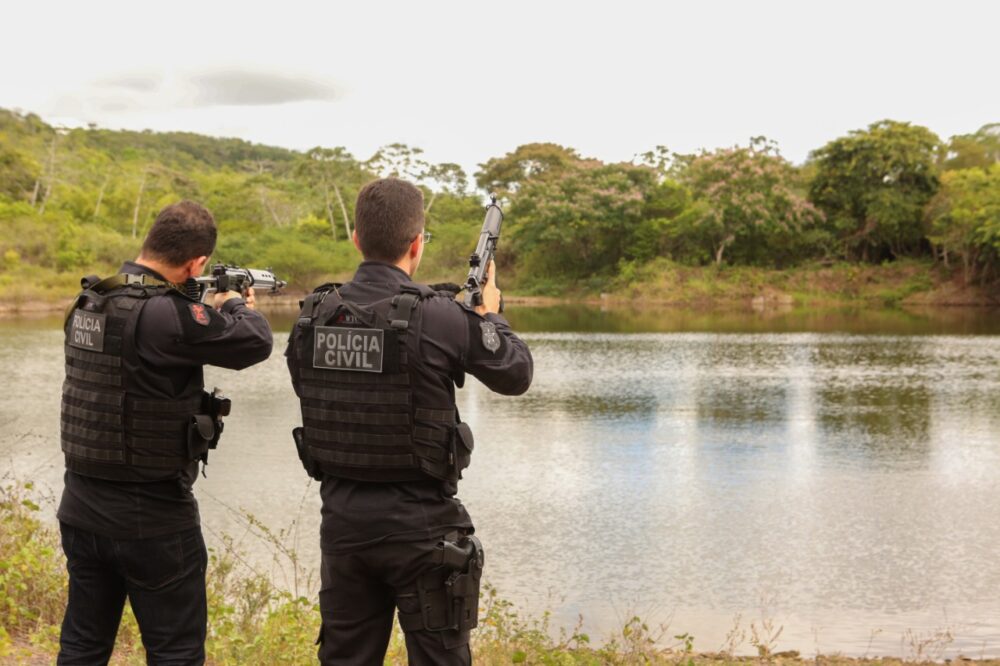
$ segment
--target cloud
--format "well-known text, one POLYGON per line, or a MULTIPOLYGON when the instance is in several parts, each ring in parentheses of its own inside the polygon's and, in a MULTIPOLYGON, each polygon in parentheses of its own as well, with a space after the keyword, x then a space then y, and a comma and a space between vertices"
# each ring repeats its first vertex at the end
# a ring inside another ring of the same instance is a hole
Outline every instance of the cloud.
POLYGON ((162 83, 162 78, 159 74, 151 73, 133 73, 119 75, 99 80, 94 83, 94 86, 98 88, 108 88, 132 91, 138 93, 149 93, 154 92, 159 89, 162 83))
POLYGON ((339 96, 336 88, 329 83, 306 78, 266 72, 234 69, 194 74, 188 77, 186 82, 193 91, 193 95, 188 101, 191 105, 204 107, 221 105, 242 106, 264 106, 306 101, 320 101, 331 100, 339 96))
POLYGON ((96 122, 107 123, 112 116, 133 116, 170 110, 191 111, 221 107, 238 107, 259 108, 301 102, 341 100, 341 90, 325 79, 298 73, 287 73, 242 67, 217 67, 212 69, 177 71, 137 70, 118 72, 86 83, 80 88, 51 97, 43 111, 58 116, 93 118, 96 122))

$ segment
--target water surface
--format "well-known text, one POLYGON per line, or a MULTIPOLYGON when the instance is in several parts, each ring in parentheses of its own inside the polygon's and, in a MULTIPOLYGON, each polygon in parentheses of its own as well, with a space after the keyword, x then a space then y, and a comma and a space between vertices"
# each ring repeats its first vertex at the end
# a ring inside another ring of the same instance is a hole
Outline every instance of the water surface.
MULTIPOLYGON (((488 552, 487 576, 502 594, 531 615, 551 608, 557 625, 572 626, 580 613, 593 636, 604 636, 634 613, 694 635, 697 650, 719 650, 739 613, 743 628, 767 618, 784 628, 776 648, 856 654, 912 654, 914 642, 945 629, 955 634, 947 654, 1000 655, 1000 317, 989 311, 704 314, 669 310, 644 312, 582 308, 511 309, 510 318, 530 342, 536 360, 535 383, 525 397, 499 398, 472 380, 459 396, 459 409, 477 433, 476 454, 460 488, 488 552)), ((318 492, 301 471, 288 434, 299 418, 281 355, 292 316, 277 314, 276 352, 269 361, 242 373, 210 369, 207 382, 227 388, 235 401, 225 438, 196 489, 210 542, 232 534, 253 563, 294 583, 289 570, 270 563, 267 547, 250 535, 240 512, 246 510, 299 546, 307 568, 318 561, 318 492)), ((0 322, 0 359, 11 390, 0 406, 0 454, 19 478, 31 477, 59 493, 58 410, 62 366, 60 334, 53 320, 0 322)))

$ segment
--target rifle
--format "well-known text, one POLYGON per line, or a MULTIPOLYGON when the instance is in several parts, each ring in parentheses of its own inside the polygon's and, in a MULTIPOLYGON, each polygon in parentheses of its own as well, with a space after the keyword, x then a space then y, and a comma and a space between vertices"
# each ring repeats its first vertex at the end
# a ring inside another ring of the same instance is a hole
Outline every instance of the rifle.
MULTIPOLYGON (((486 284, 488 276, 488 268, 494 257, 499 238, 503 215, 502 210, 496 202, 496 194, 491 194, 491 202, 486 208, 485 218, 475 252, 469 258, 470 270, 464 288, 466 292, 464 303, 472 308, 483 304, 482 291, 482 286, 486 284)), ((503 301, 501 295, 500 312, 503 312, 503 301)))
POLYGON ((190 279, 185 286, 186 293, 190 296, 204 302, 213 294, 228 291, 237 291, 245 296, 249 288, 273 294, 278 292, 287 285, 286 281, 280 280, 268 269, 257 269, 215 264, 212 268, 211 275, 190 279))

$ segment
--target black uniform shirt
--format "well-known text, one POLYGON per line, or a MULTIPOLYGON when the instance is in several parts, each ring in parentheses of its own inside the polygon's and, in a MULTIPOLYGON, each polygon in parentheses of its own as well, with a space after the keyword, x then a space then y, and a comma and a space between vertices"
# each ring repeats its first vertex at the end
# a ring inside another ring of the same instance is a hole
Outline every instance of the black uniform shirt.
MULTIPOLYGON (((273 345, 270 327, 262 314, 248 308, 242 299, 229 299, 219 311, 206 307, 209 325, 193 324, 182 319, 174 297, 159 295, 150 298, 143 308, 136 329, 136 347, 140 359, 146 363, 150 371, 143 377, 167 398, 176 397, 196 371, 206 364, 238 370, 268 359, 273 345)), ((197 475, 197 461, 185 470, 180 479, 142 483, 112 481, 83 476, 68 470, 65 474, 65 486, 57 515, 61 522, 108 537, 122 539, 159 537, 199 526, 198 504, 191 490, 197 475)), ((152 269, 127 261, 118 272, 149 275, 160 280, 165 279, 152 269)))
MULTIPOLYGON (((344 552, 381 542, 432 539, 456 528, 473 529, 471 519, 463 504, 455 497, 456 485, 437 481, 393 483, 362 482, 326 476, 321 484, 322 509, 321 546, 326 552, 344 552)), ((454 377, 467 371, 493 391, 514 396, 525 392, 531 383, 533 363, 529 348, 513 332, 504 318, 496 314, 479 315, 451 299, 433 298, 422 302, 421 364, 433 370, 438 381, 445 382, 454 398, 454 377), (491 346, 500 345, 492 351, 485 346, 482 321, 490 321, 497 334, 488 340, 491 346)), ((411 282, 409 276, 397 266, 367 260, 361 264, 352 281, 339 289, 341 297, 356 303, 368 304, 399 293, 400 285, 411 282)), ((294 360, 302 335, 297 327, 292 331, 287 352, 293 384, 297 382, 294 360)), ((417 383, 412 390, 420 391, 417 383)))

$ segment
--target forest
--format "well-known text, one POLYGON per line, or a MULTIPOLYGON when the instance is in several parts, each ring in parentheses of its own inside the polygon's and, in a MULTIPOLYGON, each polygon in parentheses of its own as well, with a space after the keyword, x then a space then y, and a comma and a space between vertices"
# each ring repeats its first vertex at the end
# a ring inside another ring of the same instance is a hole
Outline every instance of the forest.
POLYGON ((746 268, 791 271, 827 266, 867 267, 909 263, 962 285, 995 285, 1000 279, 1000 124, 989 124, 971 133, 943 139, 926 127, 887 119, 829 140, 799 166, 784 159, 775 141, 754 136, 746 144, 680 155, 660 145, 623 163, 607 163, 581 155, 574 148, 548 143, 526 144, 484 162, 473 175, 452 163, 430 163, 421 149, 396 142, 363 159, 340 147, 318 147, 303 152, 187 133, 53 127, 35 114, 0 109, 0 302, 55 301, 71 295, 82 273, 108 273, 134 255, 159 208, 183 198, 206 204, 217 220, 221 236, 214 260, 273 269, 299 292, 329 278, 348 279, 358 259, 350 238, 356 194, 365 183, 380 176, 397 176, 416 182, 425 192, 427 228, 433 235, 420 276, 426 281, 462 280, 481 220, 486 193, 496 192, 507 216, 498 261, 505 288, 525 295, 586 295, 623 289, 661 270, 705 267, 716 276, 746 268))

